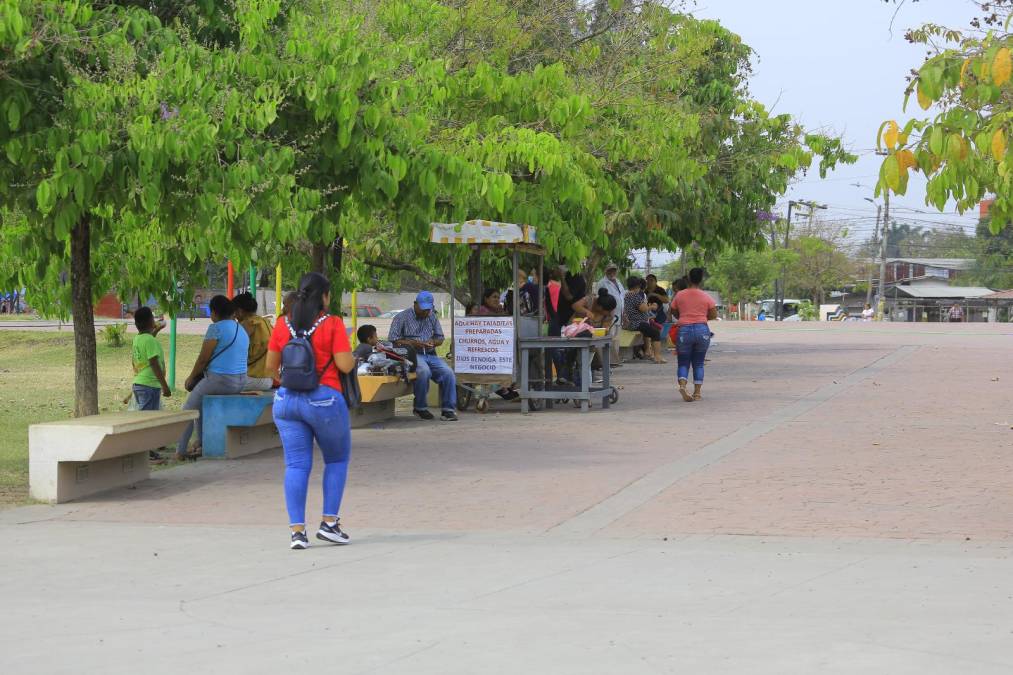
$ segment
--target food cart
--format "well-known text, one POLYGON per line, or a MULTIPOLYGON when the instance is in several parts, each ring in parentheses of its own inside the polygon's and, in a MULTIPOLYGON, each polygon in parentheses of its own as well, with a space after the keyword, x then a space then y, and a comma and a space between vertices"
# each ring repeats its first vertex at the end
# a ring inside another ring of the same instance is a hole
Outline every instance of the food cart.
MULTIPOLYGON (((452 314, 451 338, 452 364, 459 387, 459 409, 466 409, 474 397, 478 413, 487 411, 489 397, 497 388, 516 385, 524 414, 541 408, 543 401, 550 409, 554 401, 572 401, 585 412, 593 399, 599 399, 605 409, 618 400, 618 392, 610 383, 609 350, 611 338, 599 336, 584 338, 542 337, 541 330, 544 319, 543 293, 539 292, 536 299, 537 314, 521 315, 520 289, 517 282, 521 253, 538 257, 539 283, 544 281, 544 248, 538 244, 536 229, 529 226, 481 220, 473 220, 455 224, 432 223, 430 241, 437 244, 462 244, 477 248, 507 247, 512 250, 512 269, 513 311, 510 317, 483 316, 457 317, 452 314), (547 352, 554 349, 576 350, 581 374, 581 385, 572 387, 554 386, 547 352), (591 357, 596 349, 603 354, 603 382, 597 386, 591 381, 591 357)), ((454 256, 450 255, 450 288, 453 308, 456 279, 454 256)))

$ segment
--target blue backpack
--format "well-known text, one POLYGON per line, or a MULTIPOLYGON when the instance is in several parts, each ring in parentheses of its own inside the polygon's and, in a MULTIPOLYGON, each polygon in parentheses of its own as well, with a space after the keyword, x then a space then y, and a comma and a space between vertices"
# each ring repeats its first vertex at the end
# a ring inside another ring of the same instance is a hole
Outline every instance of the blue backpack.
POLYGON ((330 316, 325 314, 319 318, 309 330, 297 332, 292 326, 288 318, 284 318, 291 338, 283 348, 281 354, 281 386, 291 391, 314 391, 320 384, 320 374, 317 370, 314 349, 310 339, 315 330, 330 316))

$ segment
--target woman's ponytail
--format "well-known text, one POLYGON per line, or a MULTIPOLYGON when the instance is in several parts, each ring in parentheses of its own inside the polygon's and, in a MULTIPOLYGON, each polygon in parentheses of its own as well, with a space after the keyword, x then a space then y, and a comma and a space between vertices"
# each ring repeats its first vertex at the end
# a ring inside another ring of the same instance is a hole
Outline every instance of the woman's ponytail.
POLYGON ((329 293, 331 288, 330 281, 323 275, 315 272, 311 272, 306 274, 301 278, 295 300, 291 309, 290 320, 293 329, 297 331, 305 331, 311 328, 324 308, 323 296, 329 293))

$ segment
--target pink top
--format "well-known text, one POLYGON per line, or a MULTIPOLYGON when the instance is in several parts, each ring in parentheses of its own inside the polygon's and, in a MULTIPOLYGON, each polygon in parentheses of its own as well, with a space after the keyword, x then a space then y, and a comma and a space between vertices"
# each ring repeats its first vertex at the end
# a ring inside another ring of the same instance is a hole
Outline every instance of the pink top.
POLYGON ((682 326, 694 324, 707 323, 708 319, 708 310, 716 307, 716 303, 710 295, 697 288, 689 288, 677 293, 671 304, 671 309, 679 312, 678 326, 682 326))
POLYGON ((548 285, 548 289, 551 305, 554 311, 558 311, 560 292, 561 294, 561 286, 560 282, 554 281, 549 281, 548 285))

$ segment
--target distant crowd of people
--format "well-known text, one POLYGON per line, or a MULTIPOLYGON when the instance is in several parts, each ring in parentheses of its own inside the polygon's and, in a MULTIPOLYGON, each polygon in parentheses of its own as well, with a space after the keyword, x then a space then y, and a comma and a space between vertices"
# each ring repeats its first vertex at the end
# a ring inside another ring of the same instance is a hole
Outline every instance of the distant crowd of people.
MULTIPOLYGON (((343 318, 328 314, 331 282, 321 274, 304 274, 297 291, 288 295, 274 324, 258 314, 257 300, 248 292, 231 298, 216 294, 208 303, 211 319, 198 356, 184 382, 188 396, 182 408, 199 414, 180 436, 174 453, 180 462, 202 455, 202 403, 205 396, 274 390, 273 415, 283 445, 285 460, 284 488, 293 550, 308 547, 305 508, 314 445, 319 446, 324 460, 322 514, 316 537, 329 543, 346 544, 350 538, 340 527, 339 514, 351 449, 349 412, 341 380, 382 349, 410 353, 415 374, 413 412, 421 420, 434 420, 427 401, 432 381, 439 386, 441 420, 457 421, 457 382, 453 370, 437 352, 446 340, 430 291, 419 292, 411 309, 396 314, 383 345, 374 326, 362 325, 357 332, 358 347, 353 352, 343 318)), ((638 356, 664 365, 664 336, 673 338, 678 356, 677 387, 684 401, 700 400, 705 359, 711 336, 707 322, 717 317, 714 300, 700 289, 705 272, 698 268, 674 283, 675 297, 659 284, 655 275, 628 278, 624 286, 617 281, 618 266, 608 265, 604 277, 589 291, 583 276, 558 266, 550 269, 543 285, 534 272, 517 278, 517 294, 490 287, 466 312, 474 316, 508 316, 516 309, 523 315, 537 314, 542 304, 550 337, 586 336, 599 329, 612 334, 613 366, 619 367, 618 328, 641 333, 644 342, 638 356), (693 373, 693 392, 688 390, 690 368, 693 373)), ((167 381, 164 353, 157 336, 164 326, 148 307, 140 307, 133 315, 138 333, 131 346, 134 372, 131 395, 138 410, 159 410, 162 398, 173 395, 167 381)), ((581 376, 568 348, 550 349, 557 384, 571 385, 581 376)), ((496 392, 509 401, 519 395, 512 384, 496 392)), ((595 366, 600 374, 605 360, 596 353, 595 366)))
MULTIPOLYGON (((624 289, 617 279, 618 266, 611 264, 606 267, 605 276, 594 285, 599 298, 608 297, 610 306, 614 304, 623 330, 641 333, 644 347, 634 351, 635 358, 645 358, 659 365, 667 363, 663 356, 665 340, 670 339, 675 348, 678 361, 677 376, 678 391, 687 402, 701 400, 704 375, 704 363, 712 334, 708 322, 717 318, 716 302, 700 288, 706 275, 703 268, 693 268, 686 276, 672 282, 672 292, 660 285, 656 275, 648 274, 643 278, 632 276, 628 278, 624 289), (690 393, 687 389, 690 368, 693 372, 694 391, 690 393)), ((613 354, 615 362, 619 364, 618 335, 613 337, 613 354)))

